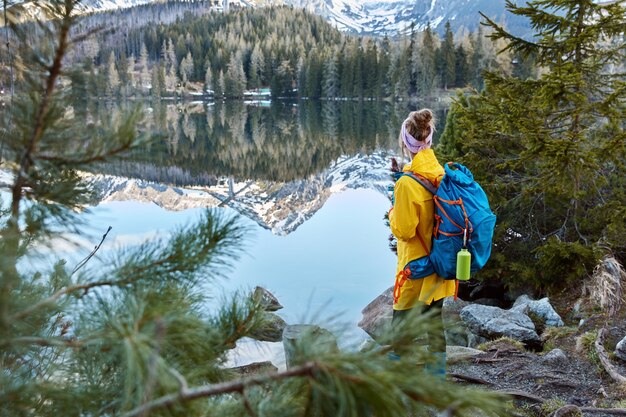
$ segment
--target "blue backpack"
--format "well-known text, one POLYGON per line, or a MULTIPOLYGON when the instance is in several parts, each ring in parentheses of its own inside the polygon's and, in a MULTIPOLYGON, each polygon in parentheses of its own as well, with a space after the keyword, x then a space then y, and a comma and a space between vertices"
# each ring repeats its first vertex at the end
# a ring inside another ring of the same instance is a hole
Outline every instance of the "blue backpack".
POLYGON ((462 247, 467 247, 472 256, 470 271, 472 275, 482 268, 490 258, 492 239, 496 221, 496 217, 490 209, 486 194, 466 167, 457 163, 449 163, 444 166, 445 174, 438 188, 424 178, 411 172, 402 173, 411 177, 432 193, 435 206, 435 219, 432 240, 432 250, 428 256, 411 261, 404 267, 404 276, 410 279, 417 279, 425 277, 435 272, 444 279, 456 279, 456 260, 457 254, 462 247))

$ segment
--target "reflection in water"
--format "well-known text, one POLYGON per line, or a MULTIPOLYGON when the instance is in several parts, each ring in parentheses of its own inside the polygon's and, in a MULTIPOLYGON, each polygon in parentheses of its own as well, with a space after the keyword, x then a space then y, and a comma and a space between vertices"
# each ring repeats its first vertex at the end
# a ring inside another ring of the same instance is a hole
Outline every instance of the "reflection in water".
MULTIPOLYGON (((378 149, 396 149, 398 127, 407 113, 416 108, 406 103, 335 101, 306 101, 273 103, 269 106, 252 105, 237 101, 210 103, 176 103, 161 101, 157 102, 145 102, 147 130, 160 133, 160 137, 124 161, 98 166, 98 172, 177 185, 214 185, 219 177, 227 176, 240 180, 252 179, 285 182, 307 178, 326 169, 342 155, 370 154, 378 149)), ((113 118, 133 103, 114 104, 98 102, 87 107, 88 114, 107 115, 113 118)), ((445 109, 434 106, 440 121, 445 120, 445 109)), ((441 122, 439 132, 444 131, 441 122)))

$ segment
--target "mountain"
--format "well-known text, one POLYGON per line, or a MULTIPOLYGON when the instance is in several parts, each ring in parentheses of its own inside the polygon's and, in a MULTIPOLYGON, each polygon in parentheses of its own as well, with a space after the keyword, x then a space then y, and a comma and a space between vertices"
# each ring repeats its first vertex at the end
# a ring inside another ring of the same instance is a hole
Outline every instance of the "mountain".
POLYGON ((443 33, 445 22, 450 21, 453 31, 465 29, 472 31, 476 30, 480 21, 479 11, 504 24, 515 33, 524 34, 528 33, 528 26, 525 20, 505 12, 505 0, 322 0, 284 0, 284 3, 299 7, 303 7, 312 12, 321 15, 342 30, 361 34, 390 35, 409 32, 413 23, 416 31, 424 30, 429 24, 436 32, 443 33))
POLYGON ((201 207, 227 206, 237 211, 277 235, 286 235, 294 231, 321 208, 332 194, 348 189, 373 189, 384 194, 391 179, 388 170, 389 153, 380 151, 370 155, 343 156, 336 161, 325 171, 307 179, 283 183, 279 182, 255 181, 234 182, 228 178, 222 178, 216 186, 190 188, 172 187, 140 180, 104 175, 89 175, 92 182, 100 194, 99 202, 120 201, 136 201, 154 203, 169 211, 177 211, 201 207))
MULTIPOLYGON (((465 29, 472 31, 477 30, 480 20, 479 10, 496 21, 503 23, 516 34, 525 35, 530 31, 526 20, 505 12, 505 0, 298 0, 203 0, 199 2, 183 2, 194 8, 203 3, 209 8, 216 10, 233 9, 247 7, 263 7, 277 5, 286 5, 305 9, 312 13, 320 15, 342 31, 364 35, 388 35, 393 36, 400 33, 409 33, 413 24, 416 31, 423 30, 429 23, 436 32, 443 33, 445 22, 450 21, 453 30, 457 32, 465 29)), ((86 0, 82 3, 90 10, 99 11, 130 7, 157 1, 146 0, 86 0)))

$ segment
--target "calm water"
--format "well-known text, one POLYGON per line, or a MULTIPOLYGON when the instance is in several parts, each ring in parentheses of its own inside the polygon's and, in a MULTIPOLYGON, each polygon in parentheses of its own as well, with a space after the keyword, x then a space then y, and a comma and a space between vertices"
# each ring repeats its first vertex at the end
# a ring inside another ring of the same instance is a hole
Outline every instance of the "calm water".
MULTIPOLYGON (((312 102, 265 104, 223 103, 162 103, 143 103, 148 132, 160 132, 161 138, 124 161, 98 166, 93 172, 121 177, 102 181, 103 199, 92 211, 88 220, 96 236, 111 225, 113 229, 106 243, 107 248, 138 243, 197 219, 204 207, 216 207, 238 216, 251 230, 245 242, 245 252, 225 279, 207 284, 207 290, 218 298, 223 294, 260 285, 272 291, 285 307, 278 313, 290 324, 315 322, 333 327, 332 321, 347 324, 359 338, 365 334, 356 329, 361 309, 392 284, 396 258, 388 249, 388 229, 381 218, 390 206, 384 190, 388 182, 386 167, 389 158, 395 151, 398 126, 412 107, 407 104, 337 102, 327 103, 312 102)), ((84 108, 90 113, 111 115, 113 119, 130 104, 92 104, 84 108)), ((241 347, 239 362, 258 356, 241 347)), ((88 252, 94 245, 84 240, 84 249, 76 257, 88 252)), ((432 106, 442 121, 445 110, 432 106)))

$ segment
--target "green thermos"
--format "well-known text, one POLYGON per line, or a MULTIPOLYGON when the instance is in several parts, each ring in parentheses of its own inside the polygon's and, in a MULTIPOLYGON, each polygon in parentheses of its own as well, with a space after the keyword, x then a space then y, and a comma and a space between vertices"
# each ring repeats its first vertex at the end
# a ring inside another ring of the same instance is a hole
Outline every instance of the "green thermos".
POLYGON ((466 281, 470 279, 471 259, 471 253, 467 249, 467 226, 464 230, 463 243, 463 247, 457 254, 456 275, 456 279, 459 280, 466 281))
POLYGON ((456 279, 459 280, 465 281, 470 279, 471 254, 466 248, 462 248, 457 254, 456 275, 456 279))

